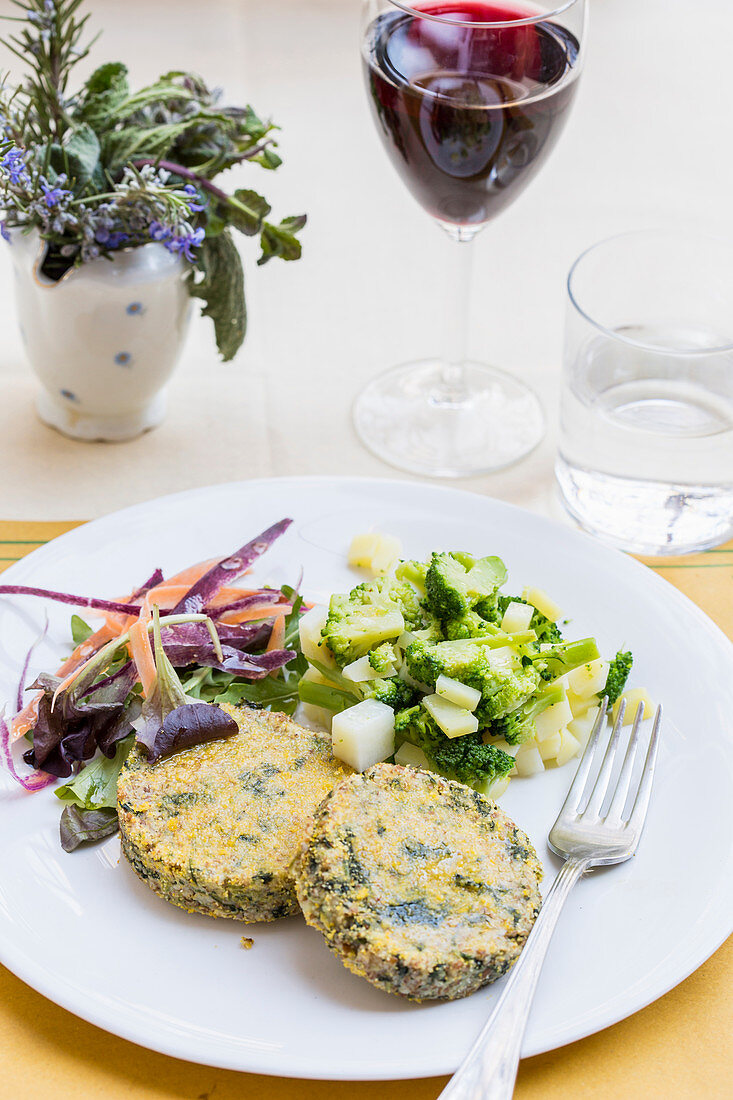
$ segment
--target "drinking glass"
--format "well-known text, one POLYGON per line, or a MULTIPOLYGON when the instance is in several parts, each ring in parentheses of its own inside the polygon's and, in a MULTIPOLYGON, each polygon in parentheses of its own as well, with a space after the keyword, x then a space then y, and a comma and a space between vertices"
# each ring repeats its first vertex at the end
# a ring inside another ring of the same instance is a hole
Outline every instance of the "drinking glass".
POLYGON ((595 245, 579 257, 569 274, 560 438, 556 474, 565 505, 580 525, 620 548, 644 554, 670 554, 699 550, 733 537, 733 243, 688 232, 659 230, 628 233, 595 245))
POLYGON ((537 397, 523 382, 496 368, 466 361, 472 239, 521 192, 550 153, 566 120, 580 70, 586 0, 567 0, 562 4, 516 2, 512 0, 424 0, 409 5, 398 0, 367 0, 364 8, 363 63, 373 115, 389 157, 417 201, 453 239, 454 270, 441 270, 436 281, 436 304, 445 314, 446 338, 442 357, 397 366, 376 378, 358 397, 353 415, 361 440, 378 456, 400 468, 432 476, 462 476, 500 469, 529 453, 542 438, 545 423, 537 397))

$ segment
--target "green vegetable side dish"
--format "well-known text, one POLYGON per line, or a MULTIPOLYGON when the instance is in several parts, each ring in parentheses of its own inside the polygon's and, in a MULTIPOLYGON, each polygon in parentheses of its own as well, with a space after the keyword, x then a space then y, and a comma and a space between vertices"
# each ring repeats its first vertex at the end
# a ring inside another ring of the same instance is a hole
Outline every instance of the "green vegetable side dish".
POLYGON ((590 732, 603 696, 613 705, 623 691, 632 663, 632 653, 620 651, 611 662, 603 661, 594 638, 567 639, 558 623, 553 603, 542 593, 528 588, 521 597, 502 593, 508 572, 500 558, 456 551, 433 553, 429 561, 400 561, 392 573, 332 596, 317 638, 303 639, 310 669, 300 681, 299 694, 309 716, 324 722, 370 699, 388 705, 394 712, 394 760, 426 767, 485 792, 496 791, 511 771, 526 776, 542 769, 545 763, 562 764, 580 751, 590 732))

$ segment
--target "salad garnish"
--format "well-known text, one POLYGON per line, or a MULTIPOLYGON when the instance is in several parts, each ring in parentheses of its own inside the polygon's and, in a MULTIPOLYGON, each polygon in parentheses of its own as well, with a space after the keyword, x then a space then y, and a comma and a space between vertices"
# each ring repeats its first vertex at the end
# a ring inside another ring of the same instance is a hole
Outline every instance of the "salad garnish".
MULTIPOLYGON (((237 733, 237 725, 217 704, 221 702, 266 706, 292 713, 298 701, 297 684, 305 666, 300 654, 298 622, 305 605, 294 587, 244 587, 239 580, 292 523, 284 518, 225 558, 198 563, 167 579, 159 569, 128 596, 113 601, 20 585, 0 585, 0 595, 32 595, 85 608, 105 620, 96 631, 76 613, 72 618, 73 653, 54 673, 42 672, 29 688, 18 688, 18 713, 10 724, 0 715, 0 746, 10 772, 27 791, 39 790, 60 778, 68 780, 54 792, 66 805, 62 818, 62 844, 67 850, 116 830, 116 778, 133 743, 138 740, 151 762, 196 744, 237 733), (24 736, 30 743, 22 758, 35 771, 21 776, 14 764, 10 745, 24 736), (22 707, 23 690, 36 690, 31 702, 22 707)), ((30 661, 30 652, 24 664, 23 681, 30 661)))

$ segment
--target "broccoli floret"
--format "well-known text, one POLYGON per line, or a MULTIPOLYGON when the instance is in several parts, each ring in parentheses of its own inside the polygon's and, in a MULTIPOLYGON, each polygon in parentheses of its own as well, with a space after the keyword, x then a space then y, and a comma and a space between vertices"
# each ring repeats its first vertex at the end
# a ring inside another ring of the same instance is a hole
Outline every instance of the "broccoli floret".
POLYGON ((614 704, 623 691, 633 664, 633 657, 631 651, 619 651, 611 662, 605 686, 600 697, 606 696, 610 705, 614 704))
POLYGON ((423 614, 417 594, 409 585, 400 583, 388 575, 357 586, 348 594, 336 594, 331 597, 328 616, 321 634, 341 668, 389 640, 394 640, 406 629, 417 629, 423 626, 423 614))
POLYGON ((488 647, 472 640, 458 640, 429 645, 419 642, 412 643, 404 653, 408 671, 415 680, 433 687, 438 676, 442 674, 481 691, 482 698, 475 712, 482 725, 519 707, 535 692, 540 682, 540 676, 531 663, 524 666, 495 658, 488 647))
POLYGON ((428 567, 428 563, 423 563, 407 560, 409 561, 401 561, 395 569, 395 577, 400 581, 413 585, 418 591, 422 598, 425 594, 425 579, 428 567))
MULTIPOLYGON (((549 619, 538 610, 534 608, 529 627, 536 632, 538 644, 562 642, 563 638, 562 633, 556 623, 549 619)), ((515 597, 500 595, 497 601, 497 611, 496 620, 499 625, 510 603, 528 604, 526 600, 521 597, 515 597)))
POLYGON ((364 684, 364 698, 371 698, 384 703, 396 710, 412 706, 419 695, 417 691, 400 678, 396 676, 387 679, 381 678, 364 684))
POLYGON ((473 638, 496 634, 497 628, 494 623, 489 622, 474 611, 469 611, 459 618, 446 620, 443 624, 443 631, 446 640, 453 640, 473 638))
POLYGON ((530 739, 535 733, 535 720, 542 712, 550 706, 561 701, 564 697, 564 691, 560 685, 555 685, 546 689, 539 695, 531 699, 516 711, 494 720, 490 724, 489 731, 493 736, 501 737, 510 744, 519 744, 530 739))
POLYGON ((374 650, 368 653, 368 661, 371 668, 382 676, 388 675, 394 671, 395 657, 395 652, 393 646, 385 642, 374 650))
POLYGON ((489 618, 494 612, 497 590, 506 578, 506 568, 498 557, 487 557, 475 560, 469 555, 459 552, 448 553, 433 553, 425 578, 426 596, 426 607, 441 621, 463 618, 468 611, 475 610, 484 618, 489 618))
POLYGON ((509 772, 514 764, 513 757, 494 746, 485 745, 479 733, 449 739, 440 729, 424 708, 419 705, 397 713, 395 720, 396 745, 407 741, 421 748, 433 768, 445 776, 475 787, 485 787, 509 772))

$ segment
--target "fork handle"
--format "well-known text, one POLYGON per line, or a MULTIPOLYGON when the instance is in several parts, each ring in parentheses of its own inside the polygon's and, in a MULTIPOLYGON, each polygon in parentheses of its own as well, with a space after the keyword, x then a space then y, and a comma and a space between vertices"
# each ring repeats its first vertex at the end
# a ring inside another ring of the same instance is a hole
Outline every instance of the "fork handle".
POLYGON ((441 1094, 439 1100, 510 1100, 513 1094, 523 1036, 541 970, 559 915, 571 889, 590 862, 584 859, 570 858, 563 865, 544 900, 530 935, 518 961, 513 968, 495 1008, 464 1061, 441 1094))

